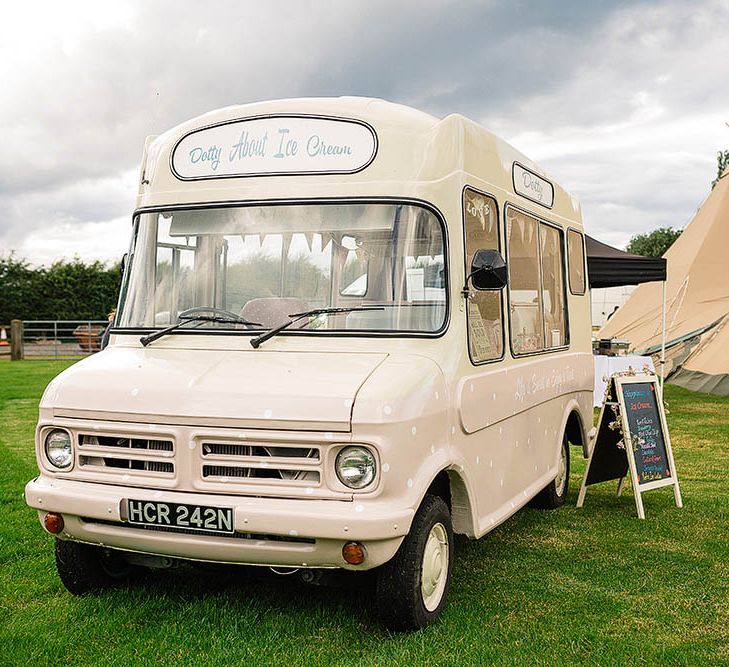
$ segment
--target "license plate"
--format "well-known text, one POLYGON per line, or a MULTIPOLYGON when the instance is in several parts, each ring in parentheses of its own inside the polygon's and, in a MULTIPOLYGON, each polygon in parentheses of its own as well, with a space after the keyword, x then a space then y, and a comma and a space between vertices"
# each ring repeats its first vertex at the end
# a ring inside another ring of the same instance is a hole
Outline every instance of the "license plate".
POLYGON ((127 507, 127 521, 132 524, 176 528, 206 532, 212 532, 232 534, 233 530, 232 508, 225 508, 167 502, 147 501, 129 499, 127 507))

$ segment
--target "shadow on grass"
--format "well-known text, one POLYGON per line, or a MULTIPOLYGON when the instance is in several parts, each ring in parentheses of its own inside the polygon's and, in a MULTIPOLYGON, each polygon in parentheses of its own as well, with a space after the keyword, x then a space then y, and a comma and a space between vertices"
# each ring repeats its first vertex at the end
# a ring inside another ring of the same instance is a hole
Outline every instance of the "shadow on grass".
POLYGON ((376 628, 378 624, 374 608, 375 574, 311 570, 316 580, 311 584, 302 580, 302 570, 278 569, 289 574, 276 574, 267 567, 232 565, 196 564, 183 562, 173 568, 162 570, 150 570, 143 568, 122 590, 132 593, 132 597, 138 599, 140 595, 159 602, 163 608, 173 608, 182 605, 201 605, 209 609, 217 607, 221 613, 238 613, 244 616, 254 616, 260 621, 280 622, 282 618, 298 619, 313 612, 326 616, 341 615, 350 617, 355 624, 376 628))
MULTIPOLYGON (((172 568, 163 570, 142 570, 126 588, 132 598, 120 591, 122 604, 131 605, 143 598, 156 601, 159 607, 166 609, 189 605, 202 605, 209 611, 219 610, 254 617, 259 622, 274 624, 288 618, 298 622, 304 616, 317 616, 374 630, 381 629, 375 610, 375 594, 376 570, 359 573, 336 570, 301 570, 284 575, 276 574, 266 567, 181 563, 172 568), (315 582, 310 584, 301 579, 304 572, 314 575, 315 582)), ((451 598, 454 603, 464 595, 468 596, 468 581, 476 577, 489 589, 490 579, 505 571, 516 577, 522 568, 523 542, 534 527, 547 521, 551 513, 525 509, 478 541, 459 535, 455 537, 454 581, 451 598)), ((485 611, 495 610, 499 602, 484 600, 485 611)), ((392 636, 386 630, 382 630, 382 636, 392 636)))

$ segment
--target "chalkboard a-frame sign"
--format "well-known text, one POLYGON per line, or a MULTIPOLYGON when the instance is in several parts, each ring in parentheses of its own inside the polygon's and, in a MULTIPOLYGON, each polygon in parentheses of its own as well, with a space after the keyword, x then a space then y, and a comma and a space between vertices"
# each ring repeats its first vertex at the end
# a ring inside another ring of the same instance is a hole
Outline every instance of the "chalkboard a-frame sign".
POLYGON ((587 486, 615 479, 619 480, 617 495, 621 495, 626 477, 629 473, 639 519, 645 518, 641 492, 665 486, 673 486, 676 506, 683 507, 665 416, 660 386, 655 375, 631 376, 615 376, 610 378, 608 390, 599 417, 597 431, 578 498, 577 507, 583 507, 587 486))

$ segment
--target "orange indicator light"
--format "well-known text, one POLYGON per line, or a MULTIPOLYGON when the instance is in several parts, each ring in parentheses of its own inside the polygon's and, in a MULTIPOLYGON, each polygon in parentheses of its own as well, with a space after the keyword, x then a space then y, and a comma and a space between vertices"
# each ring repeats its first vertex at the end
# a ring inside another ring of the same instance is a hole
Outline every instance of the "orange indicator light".
POLYGON ((348 564, 355 565, 362 564, 366 558, 366 549, 364 545, 356 542, 346 542, 342 549, 342 554, 344 559, 348 564))
POLYGON ((47 513, 44 518, 43 522, 45 527, 47 531, 53 534, 58 534, 62 532, 64 528, 64 520, 61 514, 53 513, 47 513))

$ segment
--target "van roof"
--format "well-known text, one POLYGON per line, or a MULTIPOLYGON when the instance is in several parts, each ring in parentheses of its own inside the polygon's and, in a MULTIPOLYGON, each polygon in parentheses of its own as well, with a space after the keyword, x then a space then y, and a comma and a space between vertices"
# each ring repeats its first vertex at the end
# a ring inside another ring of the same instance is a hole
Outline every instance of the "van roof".
POLYGON ((550 178, 540 167, 512 146, 471 120, 459 114, 452 114, 441 119, 409 107, 374 98, 354 97, 333 98, 300 98, 276 100, 224 107, 204 114, 176 126, 157 137, 149 137, 146 142, 137 208, 179 203, 301 197, 311 197, 312 179, 316 179, 316 189, 322 196, 363 195, 398 196, 406 184, 422 186, 442 180, 463 171, 467 183, 496 194, 496 190, 517 204, 534 209, 534 203, 515 191, 513 167, 515 163, 546 180, 554 189, 553 213, 581 224, 579 202, 550 178), (172 168, 172 154, 179 141, 193 131, 249 118, 268 118, 287 115, 350 119, 366 123, 374 130, 377 140, 376 156, 367 166, 356 173, 324 174, 314 176, 268 175, 233 178, 210 178, 199 181, 185 181, 176 176, 172 168))

